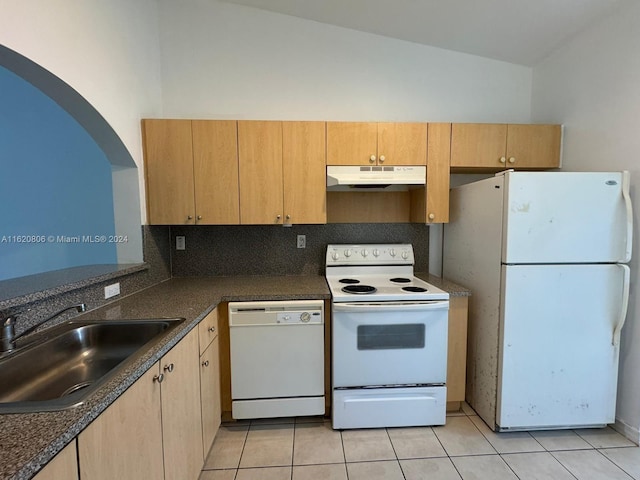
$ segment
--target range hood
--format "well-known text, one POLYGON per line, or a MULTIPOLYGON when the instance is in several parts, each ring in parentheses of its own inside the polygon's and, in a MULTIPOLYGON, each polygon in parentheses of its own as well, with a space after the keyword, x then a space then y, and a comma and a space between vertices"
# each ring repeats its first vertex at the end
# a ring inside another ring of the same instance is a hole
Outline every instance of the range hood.
POLYGON ((327 191, 389 191, 406 190, 411 186, 424 186, 426 181, 426 166, 327 166, 327 191))

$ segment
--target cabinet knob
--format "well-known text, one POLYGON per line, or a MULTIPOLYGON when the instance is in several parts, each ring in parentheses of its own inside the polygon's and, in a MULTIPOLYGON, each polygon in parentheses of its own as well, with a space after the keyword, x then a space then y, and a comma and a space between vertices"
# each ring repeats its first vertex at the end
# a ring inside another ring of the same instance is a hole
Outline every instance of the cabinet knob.
POLYGON ((160 373, 162 374, 156 375, 153 378, 153 382, 162 383, 162 382, 164 379, 164 374, 160 373))
POLYGON ((286 215, 286 220, 290 220, 291 218, 291 216, 290 215, 286 215))
POLYGON ((385 157, 386 156, 382 155, 379 158, 379 162, 382 163, 385 161, 385 157))
POLYGON ((435 218, 435 214, 433 213, 429 213, 428 217, 430 221, 431 220, 434 220, 435 218))
POLYGON ((281 219, 281 215, 277 214, 279 215, 276 215, 276 223, 279 223, 281 219))
POLYGON ((212 333, 216 331, 214 330, 216 330, 214 326, 212 326, 208 328, 208 331, 212 333))
POLYGON ((169 364, 164 366, 163 370, 170 373, 173 372, 174 368, 174 364, 172 363, 169 364))
POLYGON ((197 217, 197 220, 201 220, 202 218, 201 214, 200 216, 199 214, 197 217))
POLYGON ((505 162, 506 164, 506 157, 500 157, 499 162, 504 164, 505 162))
POLYGON ((515 163, 515 159, 516 161, 515 157, 510 157, 508 160, 508 162, 512 164, 515 163))
POLYGON ((203 367, 208 367, 209 365, 209 360, 205 360, 207 361, 203 361, 202 364, 203 367))
POLYGON ((376 155, 371 155, 369 159, 370 163, 374 163, 376 160, 376 155))
POLYGON ((193 218, 193 216, 189 215, 187 216, 187 220, 192 220, 193 218))

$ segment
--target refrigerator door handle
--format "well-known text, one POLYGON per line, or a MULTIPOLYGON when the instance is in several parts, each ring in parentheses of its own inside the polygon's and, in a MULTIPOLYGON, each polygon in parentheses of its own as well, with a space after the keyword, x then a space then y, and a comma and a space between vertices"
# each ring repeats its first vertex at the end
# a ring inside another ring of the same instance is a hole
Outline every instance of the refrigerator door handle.
POLYGON ((632 208, 632 204, 629 191, 630 189, 630 176, 629 171, 622 171, 622 195, 625 203, 626 211, 626 220, 627 232, 626 239, 625 258, 620 263, 627 263, 631 260, 632 248, 633 215, 632 208))
POLYGON ((613 332, 612 345, 615 346, 619 345, 620 340, 621 330, 625 322, 626 317, 627 313, 629 296, 630 274, 630 268, 626 265, 617 265, 623 269, 624 274, 623 283, 623 290, 621 310, 619 319, 615 327, 613 332))

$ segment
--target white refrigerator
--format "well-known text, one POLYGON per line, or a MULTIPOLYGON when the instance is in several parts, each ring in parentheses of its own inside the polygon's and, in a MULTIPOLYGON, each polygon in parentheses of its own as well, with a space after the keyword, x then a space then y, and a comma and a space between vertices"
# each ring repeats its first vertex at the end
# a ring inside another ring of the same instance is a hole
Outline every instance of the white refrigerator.
POLYGON ((467 384, 467 401, 491 428, 498 431, 604 426, 615 421, 620 331, 625 320, 629 291, 629 269, 626 263, 631 259, 632 219, 628 172, 522 172, 506 171, 488 179, 451 189, 451 221, 444 227, 443 250, 443 277, 470 288, 467 384))

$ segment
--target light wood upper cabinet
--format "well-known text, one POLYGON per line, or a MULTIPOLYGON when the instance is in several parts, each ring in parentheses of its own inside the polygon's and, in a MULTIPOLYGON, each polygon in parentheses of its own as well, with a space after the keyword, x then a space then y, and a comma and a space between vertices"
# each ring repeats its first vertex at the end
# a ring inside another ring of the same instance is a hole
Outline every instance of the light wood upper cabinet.
POLYGON ((238 121, 240 197, 240 214, 241 224, 283 224, 283 185, 282 162, 282 122, 274 121, 238 121))
POLYGON ((509 124, 507 128, 507 166, 515 168, 527 168, 544 169, 560 167, 560 156, 562 131, 560 125, 525 125, 509 124))
POLYGON ((283 130, 283 154, 282 161, 284 188, 284 210, 285 222, 300 224, 326 224, 326 169, 325 150, 326 138, 324 122, 282 122, 283 130))
POLYGON ((240 215, 242 224, 306 224, 326 222, 326 207, 325 196, 326 184, 324 122, 316 122, 243 121, 238 121, 238 130, 240 185, 240 215))
POLYGON ((505 168, 538 169, 558 168, 560 164, 561 125, 523 125, 489 124, 453 124, 451 140, 451 168, 472 168, 497 170, 505 168))
POLYGON ((428 127, 426 123, 378 123, 378 158, 379 164, 390 165, 425 165, 427 162, 427 131, 428 127))
POLYGON ((376 164, 377 158, 377 146, 378 130, 377 123, 351 122, 327 122, 326 126, 327 136, 327 165, 363 165, 376 164))
POLYGON ((411 200, 411 222, 418 223, 447 223, 449 219, 450 152, 451 140, 451 123, 430 123, 429 126, 426 188, 410 190, 411 200))
POLYGON ((195 205, 193 175, 194 175, 191 127, 191 120, 143 120, 143 142, 145 153, 146 194, 147 202, 148 220, 150 224, 178 225, 195 223, 195 205))
MULTIPOLYGON (((165 378, 161 385, 162 393, 162 433, 165 471, 164 480, 196 480, 199 476, 203 463, 202 423, 200 397, 200 382, 198 344, 198 330, 194 329, 163 357, 160 364, 165 378)), ((144 475, 142 478, 159 478, 144 475)))
POLYGON ((79 435, 78 442, 80 473, 83 480, 138 480, 142 478, 164 479, 160 382, 156 380, 160 373, 157 363, 139 379, 79 435))
POLYGON ((78 480, 78 467, 76 455, 76 440, 74 440, 60 452, 32 479, 34 480, 78 480))
POLYGON ((427 123, 369 123, 347 122, 327 122, 327 165, 425 165, 427 160, 427 123))
POLYGON ((183 224, 239 224, 239 215, 237 136, 237 121, 204 120, 200 121, 182 120, 148 119, 143 121, 148 220, 150 224, 178 225, 183 224))
POLYGON ((239 224, 239 197, 237 127, 237 121, 198 120, 192 122, 193 156, 196 217, 196 224, 239 224))

